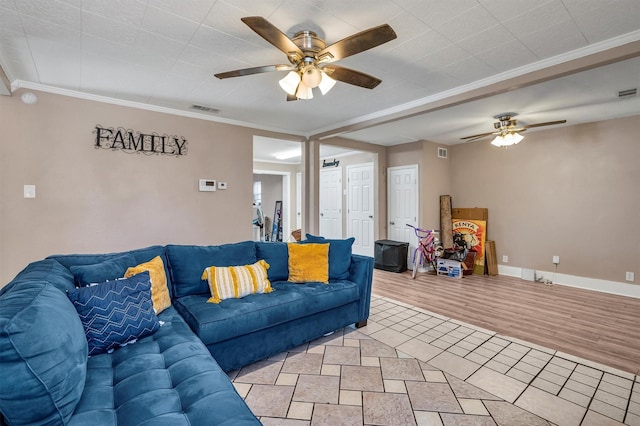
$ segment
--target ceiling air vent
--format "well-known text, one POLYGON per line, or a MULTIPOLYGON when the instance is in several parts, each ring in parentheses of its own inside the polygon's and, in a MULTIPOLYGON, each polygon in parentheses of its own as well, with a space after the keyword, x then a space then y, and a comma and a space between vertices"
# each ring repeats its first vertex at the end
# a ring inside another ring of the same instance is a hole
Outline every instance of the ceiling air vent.
POLYGON ((448 152, 447 148, 439 147, 438 148, 438 158, 448 158, 448 152))
POLYGON ((637 92, 637 88, 632 88, 634 89, 623 90, 618 92, 618 97, 620 98, 624 98, 636 96, 637 92))
POLYGON ((219 113, 221 110, 216 108, 199 105, 195 104, 191 106, 191 109, 198 111, 210 113, 215 114, 219 113))

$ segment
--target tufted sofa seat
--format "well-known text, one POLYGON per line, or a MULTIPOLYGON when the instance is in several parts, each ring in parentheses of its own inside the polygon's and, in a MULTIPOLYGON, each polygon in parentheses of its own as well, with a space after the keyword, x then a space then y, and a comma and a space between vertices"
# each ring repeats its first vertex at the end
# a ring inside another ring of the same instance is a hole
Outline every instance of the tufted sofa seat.
POLYGON ((82 396, 69 422, 69 426, 78 425, 169 425, 173 426, 190 425, 257 425, 256 419, 237 394, 232 384, 202 343, 192 332, 176 311, 170 307, 158 316, 163 324, 158 332, 113 352, 92 356, 87 362, 87 378, 82 396))

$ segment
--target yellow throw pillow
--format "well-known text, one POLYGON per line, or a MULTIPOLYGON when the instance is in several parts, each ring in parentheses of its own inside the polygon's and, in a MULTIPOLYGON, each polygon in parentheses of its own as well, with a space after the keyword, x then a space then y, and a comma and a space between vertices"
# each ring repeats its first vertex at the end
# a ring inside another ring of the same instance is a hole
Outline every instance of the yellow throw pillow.
POLYGON ((289 274, 288 281, 297 283, 316 282, 328 283, 329 275, 328 277, 329 265, 328 259, 329 247, 329 243, 320 244, 312 243, 288 243, 288 262, 289 274))
POLYGON ((247 295, 252 294, 269 293, 273 291, 267 274, 267 270, 270 266, 265 260, 261 260, 251 265, 223 267, 217 267, 213 266, 209 267, 204 270, 201 278, 208 281, 209 286, 212 297, 206 301, 210 303, 220 303, 222 300, 232 298, 241 298, 247 295))
POLYGON ((126 271, 124 277, 127 278, 145 271, 149 271, 152 286, 151 291, 153 306, 156 314, 158 314, 171 305, 171 299, 169 294, 163 261, 160 256, 157 256, 149 261, 138 265, 134 267, 129 267, 126 271))

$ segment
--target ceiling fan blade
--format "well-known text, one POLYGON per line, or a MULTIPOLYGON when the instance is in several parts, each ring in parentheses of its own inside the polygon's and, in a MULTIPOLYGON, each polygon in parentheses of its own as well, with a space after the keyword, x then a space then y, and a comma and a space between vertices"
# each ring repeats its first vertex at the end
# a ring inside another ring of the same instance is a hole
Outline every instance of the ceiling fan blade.
POLYGON ((545 126, 561 124, 566 123, 566 120, 559 120, 557 121, 553 121, 549 122, 537 123, 523 126, 526 128, 531 128, 545 126))
POLYGON ((283 52, 295 62, 301 59, 304 55, 300 49, 289 37, 268 21, 262 17, 257 16, 253 17, 245 17, 240 19, 255 32, 277 48, 283 52))
POLYGON ((215 77, 222 79, 249 75, 268 72, 277 71, 281 71, 294 70, 295 67, 288 65, 270 65, 266 66, 263 66, 243 69, 231 71, 215 74, 215 77))
POLYGON ((397 38, 397 36, 393 29, 387 24, 383 24, 363 31, 345 38, 321 50, 317 55, 319 62, 330 62, 342 59, 347 57, 367 50, 397 38))
POLYGON ((295 101, 299 99, 294 95, 287 94, 286 99, 288 101, 295 101))
POLYGON ((499 133, 500 132, 490 132, 488 133, 478 134, 470 136, 460 138, 460 139, 468 142, 483 138, 491 135, 499 133))
POLYGON ((372 89, 380 84, 381 80, 370 75, 351 69, 335 65, 328 65, 322 68, 322 69, 327 75, 335 80, 365 88, 372 89))

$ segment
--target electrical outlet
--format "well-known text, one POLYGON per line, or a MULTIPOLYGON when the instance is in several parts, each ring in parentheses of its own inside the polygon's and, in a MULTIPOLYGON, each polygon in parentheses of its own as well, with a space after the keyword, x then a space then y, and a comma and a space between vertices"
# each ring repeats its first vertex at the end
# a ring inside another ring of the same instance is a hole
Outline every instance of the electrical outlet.
POLYGON ((626 280, 632 282, 634 282, 635 278, 635 276, 634 272, 626 272, 626 280))
POLYGON ((504 263, 508 263, 508 255, 503 255, 502 258, 502 262, 504 263))
POLYGON ((560 256, 555 255, 552 259, 552 263, 557 265, 558 264, 560 263, 560 256))

